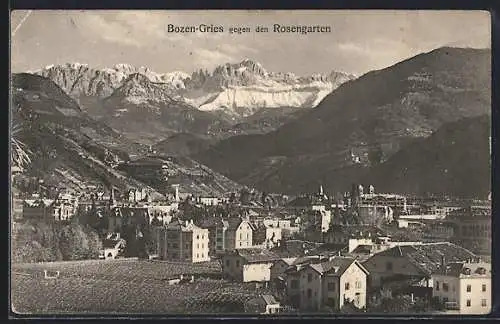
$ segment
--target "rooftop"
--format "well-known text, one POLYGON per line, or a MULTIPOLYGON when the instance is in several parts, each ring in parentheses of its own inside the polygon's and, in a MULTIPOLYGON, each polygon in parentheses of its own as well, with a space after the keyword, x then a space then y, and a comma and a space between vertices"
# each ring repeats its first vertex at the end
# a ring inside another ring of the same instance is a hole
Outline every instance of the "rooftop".
POLYGON ((484 262, 453 262, 446 264, 445 268, 441 267, 437 270, 438 273, 450 276, 462 278, 479 277, 491 277, 491 264, 484 262))
POLYGON ((372 257, 382 256, 401 257, 406 258, 426 275, 430 275, 436 271, 443 261, 443 257, 448 262, 463 262, 471 259, 475 259, 478 257, 470 251, 457 245, 447 242, 441 242, 437 243, 424 243, 420 244, 394 247, 376 254, 372 257))
POLYGON ((124 240, 122 239, 104 239, 102 242, 103 249, 104 248, 114 248, 120 243, 124 242, 124 240))
POLYGON ((273 295, 271 295, 265 294, 260 296, 263 298, 267 305, 273 305, 278 304, 278 303, 273 295))
POLYGON ((244 249, 238 249, 234 252, 236 253, 242 257, 247 260, 248 263, 254 263, 265 262, 276 261, 280 259, 280 256, 275 253, 271 251, 259 248, 246 248, 244 249))
POLYGON ((300 240, 285 240, 281 242, 280 241, 279 245, 270 250, 282 257, 296 257, 303 256, 318 247, 322 245, 322 243, 304 241, 300 240))

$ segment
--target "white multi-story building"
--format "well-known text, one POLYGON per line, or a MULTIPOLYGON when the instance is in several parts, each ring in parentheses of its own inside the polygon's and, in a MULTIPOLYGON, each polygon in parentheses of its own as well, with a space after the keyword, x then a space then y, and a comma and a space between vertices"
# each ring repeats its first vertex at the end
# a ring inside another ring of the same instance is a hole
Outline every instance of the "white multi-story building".
POLYGON ((167 225, 166 231, 164 239, 166 246, 165 253, 161 252, 160 254, 165 260, 173 261, 202 262, 210 260, 209 253, 209 230, 201 228, 195 225, 192 221, 183 223, 179 221, 174 221, 167 225))
POLYGON ((449 263, 442 267, 432 276, 433 284, 433 297, 437 297, 444 303, 446 308, 458 310, 462 314, 485 314, 491 311, 492 292, 491 289, 491 264, 483 262, 456 262, 449 263))

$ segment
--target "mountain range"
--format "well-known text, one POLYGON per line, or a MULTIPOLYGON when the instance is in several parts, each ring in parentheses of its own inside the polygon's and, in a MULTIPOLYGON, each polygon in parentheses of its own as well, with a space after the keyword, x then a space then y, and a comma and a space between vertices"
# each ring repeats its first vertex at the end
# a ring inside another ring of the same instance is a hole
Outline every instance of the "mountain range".
POLYGON ((195 71, 190 75, 184 72, 156 73, 147 68, 121 64, 117 64, 111 68, 97 69, 84 64, 72 63, 64 65, 48 66, 34 73, 51 79, 80 104, 83 110, 95 118, 102 120, 132 140, 150 144, 167 138, 177 133, 187 132, 199 135, 220 138, 224 138, 237 134, 262 133, 272 130, 294 117, 289 115, 302 108, 313 108, 330 92, 344 82, 354 79, 354 75, 338 72, 332 72, 325 74, 316 74, 306 77, 298 77, 291 73, 272 73, 264 69, 260 63, 246 59, 239 63, 228 63, 216 67, 212 73, 203 70, 195 71), (266 110, 265 114, 257 114, 262 110, 266 110))
MULTIPOLYGON (((195 155, 195 159, 239 182, 270 192, 298 193, 314 190, 321 182, 334 191, 342 191, 377 165, 387 163, 395 153, 416 139, 428 137, 444 125, 465 118, 491 114, 491 55, 489 50, 444 47, 414 57, 384 69, 370 72, 354 80, 343 84, 323 99, 319 105, 297 118, 266 134, 233 136, 195 155)), ((428 158, 425 163, 420 172, 435 162, 428 158)), ((385 182, 382 177, 374 177, 377 186, 385 182)), ((454 150, 469 150, 468 146, 456 146, 454 150)), ((462 174, 452 174, 462 179, 462 174)))
POLYGON ((491 107, 491 50, 443 47, 411 58, 381 70, 369 72, 359 77, 336 72, 299 77, 289 73, 271 73, 252 60, 220 65, 212 72, 200 70, 190 74, 179 72, 159 74, 147 69, 121 64, 109 69, 95 69, 79 63, 47 67, 33 74, 23 73, 13 75, 13 119, 26 130, 19 135, 36 157, 29 173, 43 175, 47 180, 64 183, 87 179, 113 185, 154 187, 161 191, 168 187, 168 181, 143 176, 143 165, 163 163, 169 165, 169 173, 189 191, 201 193, 235 191, 243 184, 263 191, 293 194, 314 191, 320 183, 330 192, 341 192, 354 183, 373 184, 378 190, 420 194, 444 193, 466 197, 484 197, 489 191, 490 156, 488 142, 491 107), (103 151, 121 160, 140 158, 130 169, 115 169, 101 156, 103 151), (157 155, 150 161, 143 158, 152 153, 157 155))

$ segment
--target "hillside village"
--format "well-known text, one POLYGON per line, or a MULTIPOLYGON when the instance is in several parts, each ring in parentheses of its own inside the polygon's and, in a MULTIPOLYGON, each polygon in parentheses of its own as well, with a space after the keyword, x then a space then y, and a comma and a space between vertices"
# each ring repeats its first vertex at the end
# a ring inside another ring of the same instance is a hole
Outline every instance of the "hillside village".
MULTIPOLYGON (((294 197, 262 193, 246 188, 226 196, 196 196, 182 191, 174 184, 167 192, 163 200, 153 199, 144 188, 122 192, 97 188, 80 193, 59 191, 54 195, 38 186, 33 193, 18 193, 14 201, 13 240, 26 236, 26 225, 43 223, 49 226, 83 226, 97 237, 93 253, 80 253, 51 257, 33 250, 28 258, 14 248, 14 260, 28 262, 95 259, 104 262, 133 262, 188 265, 176 284, 183 284, 182 276, 190 276, 189 266, 211 265, 217 269, 210 275, 230 283, 251 284, 255 292, 237 309, 261 313, 290 312, 384 312, 396 300, 407 300, 407 306, 400 312, 416 312, 420 309, 433 312, 488 313, 491 305, 491 201, 456 200, 436 197, 413 197, 392 193, 377 193, 374 186, 353 185, 351 190, 336 197, 328 194, 321 185, 316 192, 294 197), (471 298, 471 291, 480 292, 482 298, 471 298)), ((70 244, 79 245, 81 241, 69 239, 70 244)), ((81 247, 72 246, 75 251, 81 247)))

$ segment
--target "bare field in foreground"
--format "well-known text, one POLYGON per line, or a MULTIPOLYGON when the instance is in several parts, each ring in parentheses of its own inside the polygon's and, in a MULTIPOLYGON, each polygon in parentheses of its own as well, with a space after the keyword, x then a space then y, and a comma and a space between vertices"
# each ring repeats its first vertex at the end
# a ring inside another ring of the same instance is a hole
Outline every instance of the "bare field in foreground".
POLYGON ((243 302, 265 291, 250 284, 236 283, 221 279, 213 279, 221 271, 217 262, 196 264, 172 263, 157 261, 120 260, 110 261, 96 261, 61 262, 28 264, 16 264, 12 265, 11 290, 11 300, 14 312, 21 314, 43 314, 72 313, 76 314, 89 313, 153 313, 160 314, 236 312, 243 312, 243 302), (169 286, 168 280, 181 274, 195 276, 195 282, 169 286), (54 279, 45 279, 43 270, 60 271, 59 277, 54 279))

